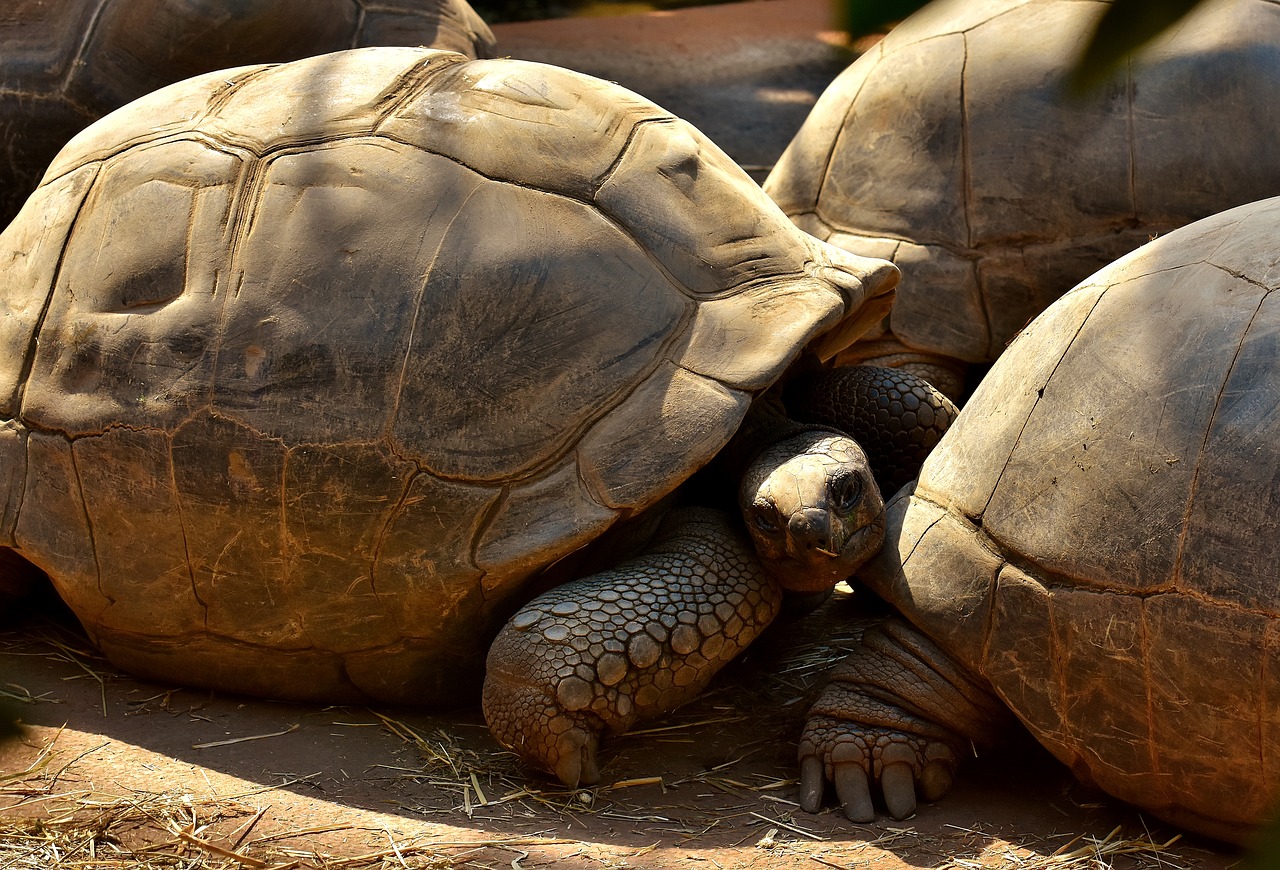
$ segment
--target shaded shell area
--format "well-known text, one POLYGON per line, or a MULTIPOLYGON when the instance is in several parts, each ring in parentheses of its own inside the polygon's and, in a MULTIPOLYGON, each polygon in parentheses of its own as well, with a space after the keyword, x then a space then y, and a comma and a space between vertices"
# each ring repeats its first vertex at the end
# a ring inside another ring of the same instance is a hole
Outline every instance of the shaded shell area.
POLYGON ((827 89, 765 183, 765 189, 804 230, 854 252, 894 260, 905 277, 891 316, 844 360, 851 362, 907 349, 973 363, 993 361, 1027 322, 1080 280, 1157 235, 1197 219, 1280 191, 1280 154, 1265 133, 1280 124, 1280 6, 1270 0, 1236 0, 1204 5, 1103 88, 1076 100, 1061 85, 1107 5, 1075 0, 1002 0, 982 4, 944 0, 915 13, 854 63, 827 89))
POLYGON ((889 505, 889 544, 864 578, 965 665, 983 674, 1040 741, 1083 778, 1113 794, 1180 825, 1238 842, 1249 827, 1268 817, 1280 792, 1280 600, 1280 401, 1280 259, 1272 243, 1280 223, 1280 198, 1235 209, 1188 226, 1150 244, 1091 277, 1036 319, 998 362, 923 467, 915 492, 906 489, 889 505))
POLYGON ((273 696, 456 704, 477 688, 486 644, 532 574, 662 497, 722 448, 741 420, 753 393, 771 384, 808 341, 863 301, 809 275, 817 251, 734 164, 692 128, 624 89, 574 73, 516 61, 472 61, 448 52, 378 47, 198 77, 137 101, 84 131, 65 149, 0 244, 0 519, 0 540, 47 572, 95 640, 118 665, 140 674, 273 696))
POLYGON ((492 57, 495 50, 493 33, 464 0, 396 0, 373 3, 362 0, 250 0, 233 4, 183 0, 7 0, 0 24, 0 140, 6 144, 0 163, 0 227, 11 221, 59 149, 86 125, 134 99, 176 81, 220 68, 267 62, 284 62, 342 49, 374 45, 426 46, 460 52, 472 57, 492 57))

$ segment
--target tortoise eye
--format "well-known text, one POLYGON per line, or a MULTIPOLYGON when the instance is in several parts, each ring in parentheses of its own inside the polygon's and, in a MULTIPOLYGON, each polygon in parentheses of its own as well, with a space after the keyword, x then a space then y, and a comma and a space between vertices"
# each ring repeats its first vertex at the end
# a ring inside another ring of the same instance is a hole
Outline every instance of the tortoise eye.
POLYGON ((772 502, 762 500, 754 503, 751 510, 751 519, 756 528, 765 533, 771 535, 781 532, 782 522, 776 507, 772 502))
POLYGON ((861 499, 863 487, 860 475, 853 473, 845 473, 836 477, 832 482, 829 489, 831 500, 840 513, 852 513, 858 505, 861 499))

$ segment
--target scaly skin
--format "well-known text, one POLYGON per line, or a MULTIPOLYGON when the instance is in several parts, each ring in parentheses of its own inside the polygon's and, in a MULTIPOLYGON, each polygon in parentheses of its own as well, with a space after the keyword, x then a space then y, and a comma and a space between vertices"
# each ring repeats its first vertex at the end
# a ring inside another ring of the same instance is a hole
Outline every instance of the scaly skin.
POLYGON ((877 783, 890 816, 899 820, 914 814, 918 795, 930 801, 941 797, 950 787, 956 766, 970 744, 989 746, 1013 724, 1005 706, 986 688, 953 663, 932 641, 904 623, 892 620, 867 630, 859 647, 833 670, 831 681, 811 709, 798 748, 801 771, 801 806, 812 813, 821 807, 825 781, 832 781, 847 817, 856 822, 871 822, 875 817, 871 784, 877 783))
POLYGON ((515 615, 491 646, 483 695, 484 714, 496 739, 536 767, 552 772, 570 787, 597 782, 596 750, 600 733, 622 733, 639 720, 665 714, 695 696, 714 675, 762 631, 779 611, 783 589, 821 591, 848 577, 881 547, 884 533, 884 505, 862 450, 847 436, 824 430, 795 433, 762 451, 743 474, 738 497, 756 548, 726 515, 705 508, 673 511, 649 552, 614 569, 554 589, 515 615))
POLYGON ((603 573, 558 587, 531 602, 510 621, 491 646, 483 697, 484 714, 496 739, 533 766, 552 772, 567 786, 592 785, 600 780, 595 754, 600 733, 622 734, 636 721, 670 711, 702 691, 714 674, 749 644, 776 617, 783 597, 778 583, 761 568, 747 541, 722 513, 708 509, 687 508, 671 512, 653 545, 644 555, 603 573))

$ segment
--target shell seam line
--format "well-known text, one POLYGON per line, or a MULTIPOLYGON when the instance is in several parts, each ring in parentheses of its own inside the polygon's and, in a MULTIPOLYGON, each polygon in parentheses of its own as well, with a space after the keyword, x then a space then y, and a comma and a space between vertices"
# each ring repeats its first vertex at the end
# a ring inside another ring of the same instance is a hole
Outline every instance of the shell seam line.
MULTIPOLYGON (((840 144, 849 125, 850 117, 856 113, 855 109, 857 101, 870 77, 866 75, 851 98, 842 116, 840 126, 832 140, 822 164, 822 172, 817 184, 813 199, 813 212, 823 223, 827 223, 820 215, 822 192, 826 187, 835 155, 840 152, 840 144)), ((882 40, 873 47, 877 55, 871 63, 878 64, 883 61, 884 54, 882 40)), ((792 147, 789 143, 788 150, 792 147)))
POLYGON ((359 0, 355 0, 354 4, 357 12, 355 24, 347 46, 349 50, 359 47, 359 42, 363 32, 367 16, 367 10, 364 4, 359 0))
POLYGON ((99 594, 111 604, 115 604, 116 600, 103 589, 103 573, 94 532, 92 519, 89 509, 74 447, 74 442, 67 442, 67 453, 78 497, 79 506, 84 519, 88 542, 93 559, 96 578, 96 584, 99 594))
MULTIPOLYGON (((437 81, 450 73, 457 72, 469 62, 463 57, 445 62, 435 55, 421 59, 399 75, 393 85, 384 91, 385 96, 378 101, 383 104, 374 113, 375 121, 371 128, 372 134, 383 135, 381 129, 400 110, 412 101, 434 90, 437 81)), ((362 6, 362 16, 366 12, 362 6)))
MULTIPOLYGON (((487 503, 475 517, 471 535, 468 542, 468 561, 471 567, 480 573, 475 582, 481 598, 486 602, 500 601, 504 596, 500 593, 492 597, 486 593, 485 580, 492 573, 487 569, 481 568, 479 564, 479 550, 482 542, 503 508, 510 504, 511 486, 503 484, 493 499, 487 503)), ((617 514, 613 522, 617 521, 617 514)))
POLYGON ((380 526, 375 534, 369 562, 369 580, 371 590, 376 600, 383 604, 382 596, 378 589, 377 576, 384 546, 392 524, 403 508, 418 477, 424 473, 421 469, 414 468, 408 475, 396 504, 389 510, 384 513, 380 526))
POLYGON ((224 80, 224 86, 210 94, 206 105, 198 117, 187 121, 185 127, 152 132, 148 134, 131 138, 112 147, 109 151, 87 159, 53 176, 42 178, 41 187, 93 163, 103 164, 114 157, 135 147, 165 144, 174 141, 196 140, 225 153, 231 153, 228 149, 255 153, 253 149, 240 147, 235 142, 216 139, 198 129, 198 125, 208 119, 211 114, 237 90, 256 75, 281 64, 262 64, 236 78, 224 80))
POLYGON ((188 526, 181 492, 179 488, 175 462, 173 456, 173 434, 164 430, 165 441, 167 445, 166 460, 170 478, 169 483, 173 494, 178 525, 183 545, 188 577, 193 597, 201 609, 205 628, 208 629, 208 605, 201 596, 196 580, 188 533, 188 526))
POLYGON ((90 180, 69 222, 69 227, 59 248, 56 264, 51 275, 47 294, 32 330, 21 368, 15 381, 14 409, 14 418, 21 418, 24 426, 31 428, 22 411, 25 400, 25 391, 33 370, 40 339, 60 281, 68 251, 77 226, 86 204, 94 195, 102 168, 100 164, 93 169, 94 175, 90 180))
MULTIPOLYGON (((1226 388, 1236 368, 1243 347, 1271 291, 1265 290, 1248 322, 1241 332, 1229 366, 1215 395, 1213 405, 1197 455, 1182 520, 1172 572, 1174 588, 1180 588, 1183 565, 1191 518, 1199 488, 1201 473, 1207 452, 1210 437, 1213 432, 1226 388)), ((1222 269, 1235 276, 1244 278, 1229 270, 1222 269)))
POLYGON ((454 226, 480 188, 477 184, 466 195, 442 231, 431 258, 424 271, 421 283, 415 296, 413 312, 407 328, 406 348, 402 359, 392 406, 387 418, 384 436, 388 441, 392 441, 396 422, 399 416, 410 363, 415 346, 415 339, 423 301, 441 252, 454 226))
POLYGON ((642 118, 634 123, 628 133, 626 140, 609 166, 594 184, 590 201, 594 204, 596 196, 603 187, 609 183, 625 158, 643 125, 655 123, 673 124, 677 120, 674 116, 667 115, 658 117, 642 118))
POLYGON ((1017 450, 1029 422, 1043 397, 1044 391, 1049 385, 1060 366, 1101 301, 1107 294, 1110 288, 1106 287, 1098 295, 1086 316, 1082 318, 1075 332, 1065 346, 1056 362, 1041 386, 1037 388, 1037 397, 1032 403, 1009 452, 1009 456, 1004 463, 976 521, 980 523, 997 492, 1014 454, 1017 450))

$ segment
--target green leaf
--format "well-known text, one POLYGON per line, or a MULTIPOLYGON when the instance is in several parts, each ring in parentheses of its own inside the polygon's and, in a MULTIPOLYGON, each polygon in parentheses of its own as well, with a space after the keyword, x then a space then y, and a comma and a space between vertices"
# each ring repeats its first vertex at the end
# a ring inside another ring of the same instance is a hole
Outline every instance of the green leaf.
POLYGON ((846 17, 845 26, 854 38, 873 33, 882 32, 891 24, 901 20, 927 4, 927 0, 845 0, 844 8, 846 17))
POLYGON ((1088 45, 1070 76, 1069 85, 1074 94, 1082 94, 1102 84, 1127 62, 1128 57, 1176 23, 1203 0, 1115 0, 1102 16, 1088 45))

